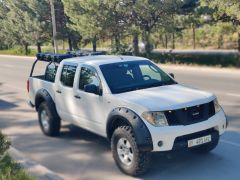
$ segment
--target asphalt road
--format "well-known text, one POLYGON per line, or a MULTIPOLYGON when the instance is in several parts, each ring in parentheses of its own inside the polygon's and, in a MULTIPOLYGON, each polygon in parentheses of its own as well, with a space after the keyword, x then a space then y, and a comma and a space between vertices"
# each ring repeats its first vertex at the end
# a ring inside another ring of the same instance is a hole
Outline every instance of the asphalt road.
MULTIPOLYGON (((27 97, 26 86, 26 82, 33 62, 33 58, 0 56, 0 129, 12 139, 12 145, 29 157, 57 173, 64 178, 73 180, 78 179, 132 179, 134 178, 123 175, 116 167, 113 160, 108 142, 103 138, 76 127, 66 124, 63 125, 61 136, 57 138, 50 138, 42 135, 38 125, 36 112, 26 104, 27 97)), ((213 68, 162 66, 168 72, 173 72, 179 82, 184 84, 215 93, 218 97, 227 114, 230 124, 227 132, 222 136, 218 147, 213 151, 206 155, 199 155, 188 153, 162 154, 157 153, 153 154, 150 172, 139 179, 162 179, 167 180, 176 179, 181 180, 200 179, 236 180, 240 179, 240 78, 240 71, 235 69, 224 70, 213 68)))

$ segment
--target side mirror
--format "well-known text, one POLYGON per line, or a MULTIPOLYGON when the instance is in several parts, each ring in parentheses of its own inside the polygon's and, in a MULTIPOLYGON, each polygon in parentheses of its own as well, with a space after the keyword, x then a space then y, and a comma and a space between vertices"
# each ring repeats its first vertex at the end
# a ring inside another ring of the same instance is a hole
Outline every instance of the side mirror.
POLYGON ((88 84, 90 85, 86 85, 84 88, 84 91, 88 93, 96 94, 97 95, 101 95, 99 88, 98 86, 97 88, 97 86, 93 84, 88 84))
POLYGON ((174 79, 175 79, 175 75, 172 73, 168 74, 174 79))

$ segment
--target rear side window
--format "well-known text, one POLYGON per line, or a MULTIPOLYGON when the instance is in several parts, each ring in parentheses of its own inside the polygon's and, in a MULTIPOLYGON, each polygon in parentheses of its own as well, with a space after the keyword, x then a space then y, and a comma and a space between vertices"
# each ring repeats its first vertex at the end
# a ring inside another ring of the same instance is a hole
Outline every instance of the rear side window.
POLYGON ((45 75, 45 80, 52 82, 56 81, 55 80, 56 73, 58 68, 59 67, 53 64, 51 64, 47 67, 45 75))
POLYGON ((74 79, 77 67, 76 66, 68 65, 64 65, 62 70, 61 79, 60 79, 63 85, 70 87, 73 87, 74 79))

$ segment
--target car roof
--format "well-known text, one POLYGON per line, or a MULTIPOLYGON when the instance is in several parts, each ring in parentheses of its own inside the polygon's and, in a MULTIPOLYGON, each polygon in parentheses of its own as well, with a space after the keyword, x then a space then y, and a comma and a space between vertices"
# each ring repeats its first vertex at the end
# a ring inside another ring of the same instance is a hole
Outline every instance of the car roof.
POLYGON ((142 57, 130 56, 123 56, 105 55, 98 55, 96 56, 88 56, 78 57, 66 59, 62 62, 65 63, 76 63, 78 64, 83 63, 87 63, 97 65, 99 66, 105 64, 109 64, 121 62, 134 61, 145 60, 149 60, 147 59, 142 57))

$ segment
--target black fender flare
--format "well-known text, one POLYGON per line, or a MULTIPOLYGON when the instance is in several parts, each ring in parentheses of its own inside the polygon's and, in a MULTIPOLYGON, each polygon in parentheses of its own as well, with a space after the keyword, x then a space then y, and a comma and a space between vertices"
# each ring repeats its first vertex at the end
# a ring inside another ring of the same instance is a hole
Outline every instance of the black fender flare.
POLYGON ((107 121, 107 136, 110 141, 113 132, 116 128, 116 123, 117 125, 120 124, 121 126, 121 122, 122 120, 124 124, 126 124, 130 125, 133 130, 134 135, 139 149, 142 151, 152 151, 153 149, 153 144, 151 135, 149 130, 141 118, 133 111, 127 108, 123 107, 120 107, 113 109, 109 115, 107 121))
POLYGON ((52 111, 53 111, 52 114, 53 112, 56 116, 54 117, 59 117, 59 116, 56 109, 55 103, 52 98, 49 92, 45 89, 41 89, 37 91, 35 99, 35 104, 36 110, 37 112, 39 107, 42 102, 46 102, 49 107, 51 107, 52 111))

